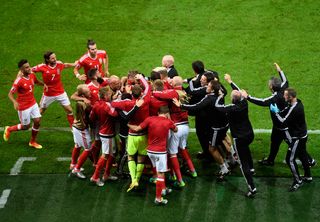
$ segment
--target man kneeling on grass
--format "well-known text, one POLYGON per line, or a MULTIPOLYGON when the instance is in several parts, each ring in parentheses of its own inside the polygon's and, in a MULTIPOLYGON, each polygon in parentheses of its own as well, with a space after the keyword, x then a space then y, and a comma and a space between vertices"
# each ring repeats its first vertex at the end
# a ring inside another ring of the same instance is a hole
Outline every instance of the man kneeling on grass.
POLYGON ((176 133, 178 130, 173 121, 169 120, 169 108, 166 106, 159 107, 158 116, 151 116, 145 119, 139 126, 133 125, 128 124, 129 128, 135 131, 139 131, 144 129, 148 129, 148 142, 147 153, 152 163, 153 167, 155 167, 157 172, 156 191, 156 195, 155 204, 159 205, 162 204, 164 205, 168 203, 168 199, 164 199, 161 197, 173 191, 165 186, 165 172, 167 172, 167 141, 169 133, 169 129, 176 133))

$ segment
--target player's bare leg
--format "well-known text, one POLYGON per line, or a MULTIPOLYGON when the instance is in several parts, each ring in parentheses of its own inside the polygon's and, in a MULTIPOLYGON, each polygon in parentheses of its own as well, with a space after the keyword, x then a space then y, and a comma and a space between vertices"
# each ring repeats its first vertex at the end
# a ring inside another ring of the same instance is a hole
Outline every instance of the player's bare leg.
POLYGON ((223 177, 229 173, 229 171, 227 167, 221 154, 220 153, 218 148, 216 147, 212 147, 214 146, 209 145, 209 151, 212 156, 217 163, 218 163, 220 167, 219 178, 223 179, 223 177))
POLYGON ((37 149, 42 149, 42 145, 41 145, 36 142, 36 138, 39 131, 40 126, 40 122, 41 118, 34 118, 33 120, 32 133, 31 138, 29 144, 30 147, 33 147, 37 149))

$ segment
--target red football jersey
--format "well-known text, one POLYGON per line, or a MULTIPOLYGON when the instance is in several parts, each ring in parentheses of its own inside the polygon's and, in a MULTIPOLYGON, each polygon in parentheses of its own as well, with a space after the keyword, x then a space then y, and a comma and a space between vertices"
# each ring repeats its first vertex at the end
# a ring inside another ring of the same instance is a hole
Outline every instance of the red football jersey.
MULTIPOLYGON (((148 116, 149 118, 149 106, 151 95, 150 87, 146 80, 144 78, 140 80, 145 88, 142 97, 144 101, 143 105, 138 109, 130 120, 129 119, 129 124, 134 125, 138 125, 144 121, 148 116)), ((111 103, 111 105, 115 108, 128 112, 134 107, 136 103, 136 99, 134 98, 131 100, 127 99, 123 100, 116 100, 111 103)), ((142 135, 146 133, 144 132, 136 132, 130 129, 128 134, 135 135, 142 135)))
POLYGON ((33 73, 34 72, 41 72, 43 81, 48 87, 48 88, 47 92, 44 88, 44 95, 49 96, 56 96, 60 95, 64 92, 64 88, 61 79, 61 73, 65 66, 61 61, 57 61, 56 65, 53 67, 50 66, 45 64, 40 64, 32 68, 33 73))
MULTIPOLYGON (((89 54, 89 53, 84 54, 76 63, 76 65, 77 69, 84 68, 84 72, 87 76, 87 74, 89 70, 94 68, 98 69, 101 74, 101 78, 102 77, 106 76, 102 68, 104 58, 105 60, 107 56, 107 55, 106 51, 102 50, 98 50, 96 56, 96 58, 91 58, 89 54)), ((91 81, 87 79, 85 83, 89 83, 91 81)))
POLYGON ((110 103, 102 100, 98 100, 94 105, 91 111, 90 116, 90 120, 95 123, 99 124, 99 133, 101 136, 105 136, 110 137, 115 135, 115 118, 118 114, 114 108, 112 107, 110 103))
POLYGON ((176 127, 172 121, 164 117, 160 116, 151 116, 153 117, 149 117, 143 121, 139 126, 143 129, 147 129, 148 131, 148 145, 147 150, 151 152, 158 153, 166 153, 166 149, 168 136, 169 134, 169 129, 174 130, 176 127))
POLYGON ((182 90, 182 87, 176 87, 175 89, 171 89, 162 91, 154 91, 153 94, 154 97, 160 100, 164 100, 168 102, 169 103, 170 115, 172 120, 176 123, 188 123, 188 112, 184 110, 183 110, 179 107, 176 106, 172 101, 173 98, 179 99, 179 96, 176 90, 182 90))
POLYGON ((28 77, 29 78, 23 77, 19 77, 15 80, 11 90, 12 93, 17 93, 17 101, 19 105, 18 110, 22 111, 29 108, 35 104, 36 102, 33 91, 34 89, 34 84, 38 82, 37 78, 36 77, 32 72, 28 77))
POLYGON ((159 108, 162 106, 168 106, 168 102, 163 100, 159 100, 153 96, 151 96, 150 104, 149 109, 150 116, 157 116, 158 114, 159 108))
POLYGON ((100 84, 97 86, 91 82, 88 84, 87 84, 91 94, 91 95, 90 99, 92 107, 96 102, 97 101, 99 100, 99 91, 101 87, 100 84))

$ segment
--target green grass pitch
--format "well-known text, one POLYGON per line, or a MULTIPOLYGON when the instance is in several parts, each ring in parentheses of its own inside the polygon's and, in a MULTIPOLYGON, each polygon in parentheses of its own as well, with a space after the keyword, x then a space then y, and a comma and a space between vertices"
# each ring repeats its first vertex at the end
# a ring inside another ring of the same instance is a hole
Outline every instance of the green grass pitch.
MULTIPOLYGON (((124 1, 98 0, 84 1, 41 0, 24 1, 14 0, 1 2, 0 27, 0 68, 1 78, 0 103, 0 127, 17 124, 18 116, 7 96, 17 72, 16 64, 22 58, 27 58, 32 66, 42 62, 42 54, 49 49, 56 52, 58 59, 67 62, 73 62, 86 52, 86 39, 91 38, 96 40, 98 48, 106 49, 110 60, 110 73, 122 76, 132 69, 136 69, 148 75, 153 67, 160 66, 162 55, 171 54, 175 57, 175 66, 182 77, 192 77, 191 62, 201 59, 207 68, 216 70, 221 74, 230 73, 237 84, 257 97, 268 97, 270 93, 267 88, 267 80, 276 73, 272 63, 277 62, 287 75, 290 85, 296 89, 305 106, 308 129, 320 130, 319 115, 320 100, 318 100, 320 43, 319 25, 320 21, 320 2, 309 0, 255 0, 174 1, 164 0, 124 1)), ((70 157, 73 144, 72 134, 68 132, 42 131, 39 135, 39 142, 44 145, 44 150, 32 150, 26 146, 31 132, 20 132, 12 135, 8 143, 0 141, 0 196, 4 189, 12 189, 7 204, 0 211, 0 221, 104 221, 164 221, 316 221, 319 216, 319 184, 320 168, 316 166, 312 171, 315 181, 302 187, 298 192, 291 194, 286 191, 291 182, 289 169, 283 164, 286 148, 283 144, 276 160, 276 166, 272 168, 255 165, 257 175, 255 179, 259 193, 255 200, 247 200, 242 196, 246 189, 244 180, 237 169, 224 185, 214 182, 214 173, 217 169, 214 164, 206 165, 195 159, 195 163, 200 177, 194 180, 187 178, 187 187, 182 191, 175 191, 168 197, 169 205, 163 208, 155 207, 152 203, 156 189, 143 179, 141 190, 127 194, 128 179, 106 185, 102 189, 89 185, 89 181, 82 181, 67 177, 69 162, 57 162, 56 157, 70 157), (22 157, 37 157, 36 162, 25 162, 20 176, 7 176, 15 162, 22 157)), ((68 127, 64 111, 56 103, 45 112, 41 123, 41 127, 68 127)), ((250 117, 254 128, 272 128, 268 110, 250 104, 250 117)), ((269 153, 269 134, 257 134, 251 148, 255 161, 269 153)), ((70 96, 80 82, 73 75, 71 69, 63 71, 63 82, 67 92, 70 96)), ((320 161, 318 150, 320 135, 309 135, 308 149, 314 158, 320 161)), ((190 134, 189 147, 193 157, 199 149, 195 134, 190 134)), ((87 175, 92 174, 89 161, 85 166, 87 175)), ((42 90, 38 87, 35 93, 39 102, 42 90)))

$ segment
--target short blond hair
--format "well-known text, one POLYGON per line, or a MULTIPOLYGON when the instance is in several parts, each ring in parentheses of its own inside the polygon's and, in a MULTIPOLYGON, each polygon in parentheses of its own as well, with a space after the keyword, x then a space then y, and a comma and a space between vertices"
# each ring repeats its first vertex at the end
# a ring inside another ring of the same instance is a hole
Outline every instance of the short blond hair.
POLYGON ((77 86, 77 92, 78 96, 82 96, 84 93, 84 92, 89 90, 88 86, 85 84, 81 84, 77 86))

